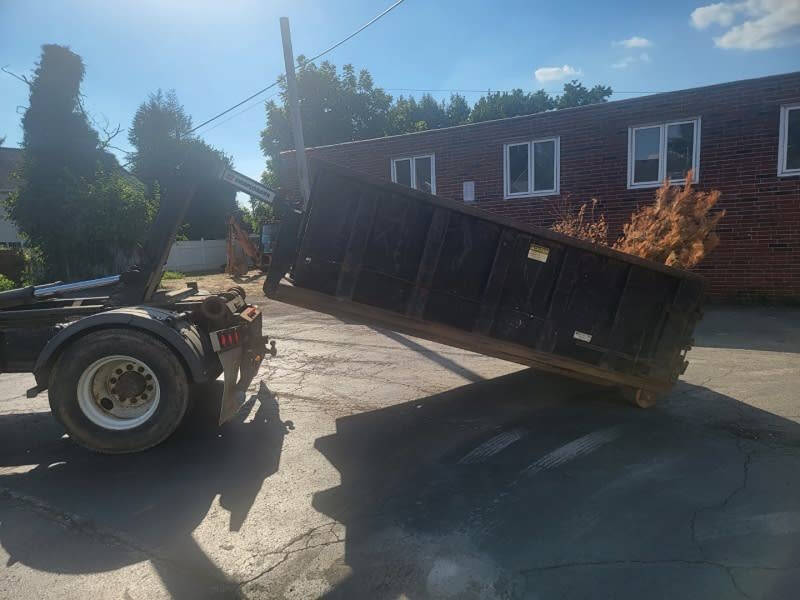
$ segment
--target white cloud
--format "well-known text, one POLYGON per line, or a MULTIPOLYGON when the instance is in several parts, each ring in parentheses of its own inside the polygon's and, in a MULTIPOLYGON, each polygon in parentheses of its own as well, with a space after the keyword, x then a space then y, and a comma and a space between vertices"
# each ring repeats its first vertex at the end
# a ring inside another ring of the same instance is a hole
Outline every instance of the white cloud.
POLYGON ((695 29, 705 29, 714 24, 728 29, 722 35, 714 37, 715 46, 727 49, 759 50, 792 45, 800 43, 800 2, 796 0, 746 0, 734 3, 722 2, 699 7, 691 13, 690 22, 695 29), (740 23, 733 25, 739 17, 743 19, 740 23))
POLYGON ((618 46, 623 46, 627 48, 643 48, 650 47, 654 44, 648 39, 643 37, 638 36, 634 36, 625 40, 617 41, 612 44, 618 46))
POLYGON ((692 12, 690 17, 692 26, 698 29, 704 29, 713 24, 717 24, 726 27, 731 25, 738 9, 738 5, 721 2, 700 7, 696 9, 692 12))
POLYGON ((612 68, 619 69, 625 69, 634 64, 638 62, 645 63, 651 62, 651 57, 647 52, 643 52, 636 56, 631 56, 633 55, 626 56, 619 61, 611 65, 612 68))
POLYGON ((556 81, 564 79, 570 76, 575 76, 583 74, 580 69, 576 69, 569 65, 566 64, 561 67, 541 67, 535 70, 534 74, 537 81, 542 82, 556 81))

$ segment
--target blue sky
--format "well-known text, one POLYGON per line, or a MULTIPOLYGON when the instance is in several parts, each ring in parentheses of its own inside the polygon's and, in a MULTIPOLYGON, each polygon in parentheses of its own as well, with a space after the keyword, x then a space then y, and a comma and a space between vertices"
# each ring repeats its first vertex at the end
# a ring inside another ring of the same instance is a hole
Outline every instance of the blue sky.
MULTIPOLYGON (((398 8, 327 57, 339 66, 349 62, 370 70, 377 84, 385 88, 507 89, 511 88, 559 90, 564 79, 578 78, 587 85, 608 84, 618 91, 615 98, 800 70, 800 0, 689 1, 649 2, 619 0, 613 6, 592 0, 562 0, 558 2, 465 0, 406 0, 398 8)), ((138 104, 157 88, 174 89, 197 124, 266 85, 283 69, 278 18, 290 17, 295 53, 314 54, 340 39, 391 4, 393 0, 216 0, 0 0, 0 64, 18 73, 29 74, 44 42, 66 44, 83 57, 87 71, 83 88, 87 107, 95 117, 128 127, 138 104)), ((265 164, 258 145, 264 114, 261 100, 250 103, 252 108, 214 128, 206 127, 200 133, 207 141, 232 155, 239 170, 257 178, 265 164)), ((27 102, 27 87, 0 72, 0 136, 7 135, 6 145, 17 145, 21 136, 19 118, 27 102)), ((115 142, 126 149, 127 141, 122 134, 115 142)), ((472 102, 481 94, 469 93, 466 97, 472 102)))

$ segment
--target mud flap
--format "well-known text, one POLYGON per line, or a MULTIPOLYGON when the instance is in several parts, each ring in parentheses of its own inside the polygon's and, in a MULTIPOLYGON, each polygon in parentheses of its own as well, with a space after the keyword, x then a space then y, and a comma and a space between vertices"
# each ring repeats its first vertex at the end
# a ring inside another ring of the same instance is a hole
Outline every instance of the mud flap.
POLYGON ((235 416, 246 401, 247 389, 258 371, 264 355, 264 351, 256 353, 240 346, 217 354, 223 367, 224 382, 223 393, 220 411, 219 425, 224 424, 235 416))
POLYGON ((249 381, 242 387, 240 380, 240 372, 244 351, 242 347, 238 347, 217 354, 223 367, 224 385, 219 418, 219 426, 234 417, 246 400, 246 388, 249 381))

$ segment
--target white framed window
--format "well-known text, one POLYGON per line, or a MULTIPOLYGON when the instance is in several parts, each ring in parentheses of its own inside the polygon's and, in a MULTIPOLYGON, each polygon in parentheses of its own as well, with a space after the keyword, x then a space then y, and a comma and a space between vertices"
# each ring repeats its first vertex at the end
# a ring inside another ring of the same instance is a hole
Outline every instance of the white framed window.
POLYGON ((504 199, 511 199, 519 197, 526 197, 559 194, 560 166, 560 137, 555 137, 525 142, 504 144, 504 199))
POLYGON ((688 170, 693 170, 693 182, 698 182, 699 176, 700 134, 701 122, 700 117, 658 124, 629 127, 628 154, 628 189, 658 187, 667 178, 673 183, 685 183, 688 170))
POLYGON ((414 156, 391 159, 391 178, 393 182, 432 194, 436 194, 435 161, 435 154, 426 154, 414 156))
POLYGON ((781 106, 780 115, 778 169, 778 176, 787 176, 800 175, 800 103, 781 106))

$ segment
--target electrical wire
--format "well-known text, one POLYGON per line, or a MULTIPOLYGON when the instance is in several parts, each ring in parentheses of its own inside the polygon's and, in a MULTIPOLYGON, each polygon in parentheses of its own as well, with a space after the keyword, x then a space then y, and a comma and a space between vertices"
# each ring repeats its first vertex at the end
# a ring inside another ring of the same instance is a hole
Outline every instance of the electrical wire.
POLYGON ((381 13, 366 23, 361 27, 349 35, 313 57, 305 61, 306 63, 310 63, 327 54, 339 46, 346 42, 365 29, 380 19, 401 4, 405 0, 398 0, 381 13))
POLYGON ((276 81, 262 89, 252 94, 246 98, 227 109, 210 118, 186 132, 184 135, 190 134, 225 115, 274 87, 279 84, 279 80, 276 81))
MULTIPOLYGON (((385 91, 402 91, 428 93, 478 93, 485 94, 490 93, 505 92, 509 93, 515 91, 512 89, 507 90, 486 88, 482 89, 453 89, 431 88, 413 88, 391 87, 380 87, 385 91)), ((653 94, 662 92, 650 91, 619 91, 613 90, 612 94, 653 94)))
MULTIPOLYGON (((344 38, 309 59, 306 59, 301 66, 312 63, 323 56, 329 53, 351 39, 383 17, 406 0, 397 0, 393 4, 376 16, 371 19, 359 28, 344 38)), ((243 100, 189 130, 186 134, 190 134, 236 109, 253 99, 279 84, 281 78, 277 78, 274 82, 249 96, 243 100)))
MULTIPOLYGON (((207 134, 210 132, 242 114, 251 110, 261 105, 262 100, 258 100, 260 101, 254 103, 247 107, 231 115, 227 118, 207 129, 202 133, 207 134)), ((277 92, 263 99, 263 102, 267 102, 276 96, 277 92)))

